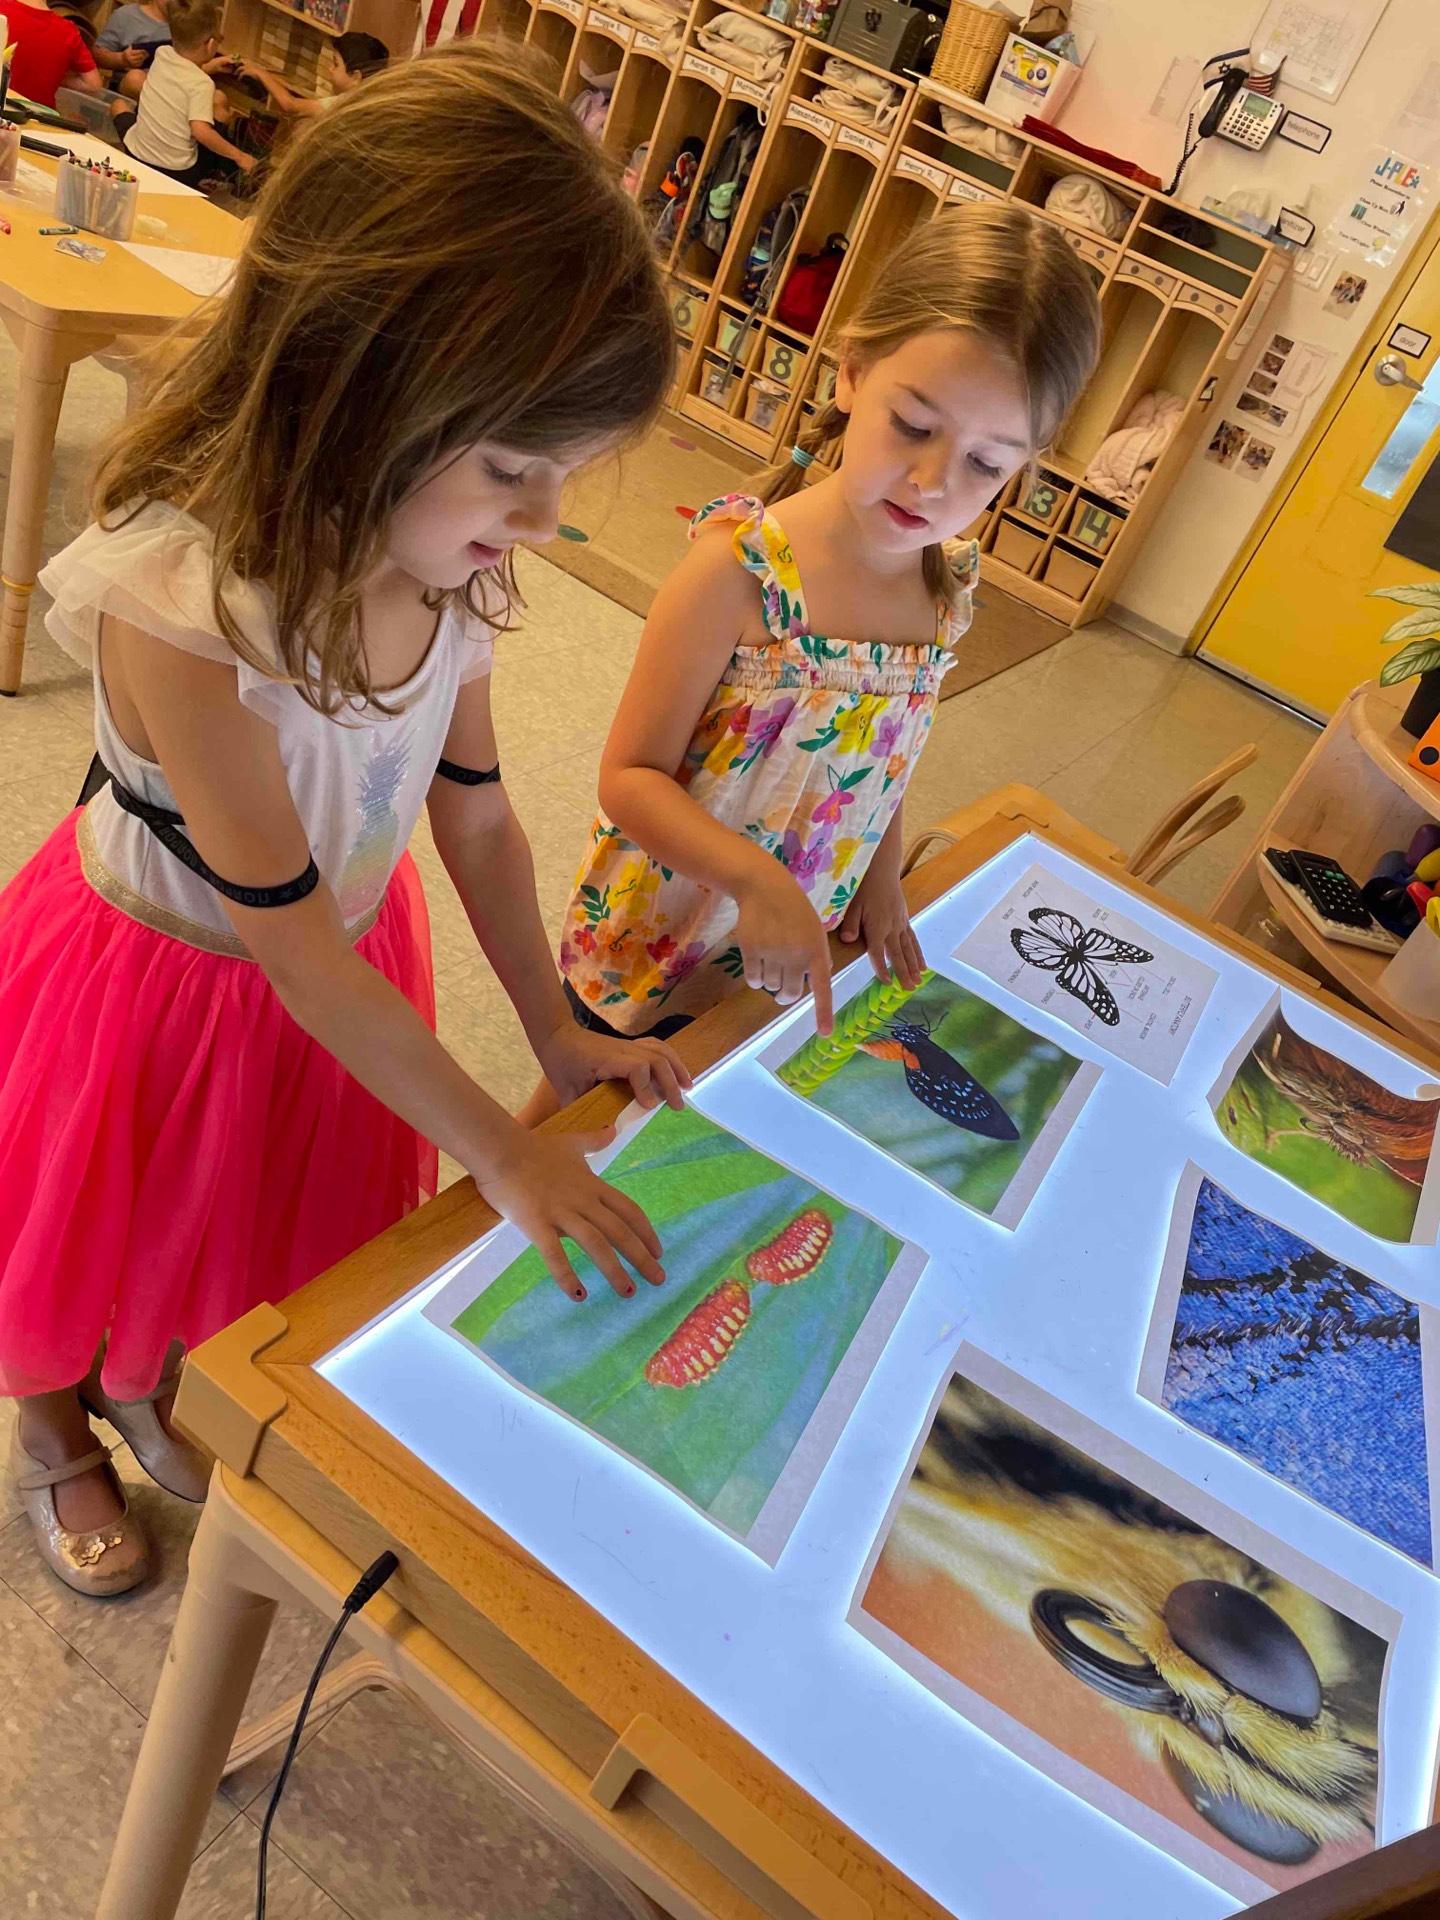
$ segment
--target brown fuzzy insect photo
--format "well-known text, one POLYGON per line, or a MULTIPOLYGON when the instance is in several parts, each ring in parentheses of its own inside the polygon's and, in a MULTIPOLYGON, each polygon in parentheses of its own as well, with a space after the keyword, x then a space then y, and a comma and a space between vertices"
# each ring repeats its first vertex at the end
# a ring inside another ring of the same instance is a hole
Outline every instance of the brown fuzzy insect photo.
POLYGON ((1304 1881, 1374 1848, 1380 1708, 1391 1623, 1377 1604, 1263 1535, 973 1349, 963 1349, 856 1597, 851 1623, 951 1705, 1033 1765, 1208 1878, 1249 1901, 1304 1881), (1140 1483, 1139 1474, 1174 1488, 1175 1506, 1140 1483))
POLYGON ((1221 1134, 1248 1156, 1368 1232, 1390 1241, 1434 1240, 1436 1209, 1426 1193, 1440 1109, 1440 1099, 1410 1097, 1392 1090, 1300 1032, 1278 1004, 1242 1057, 1228 1068, 1212 1104, 1221 1134))

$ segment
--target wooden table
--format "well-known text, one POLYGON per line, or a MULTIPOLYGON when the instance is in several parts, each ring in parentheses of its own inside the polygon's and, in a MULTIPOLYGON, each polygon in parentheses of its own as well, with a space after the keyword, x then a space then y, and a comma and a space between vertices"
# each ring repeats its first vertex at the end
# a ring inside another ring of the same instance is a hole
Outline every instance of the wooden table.
MULTIPOLYGON (((107 348, 120 336, 158 337, 197 314, 201 299, 115 242, 77 236, 105 248, 106 258, 97 264, 58 251, 55 237, 40 237, 40 227, 57 224, 53 211, 0 187, 0 215, 11 223, 10 235, 0 234, 0 317, 19 354, 12 454, 0 565, 0 695, 19 692, 30 600, 40 566, 56 429, 69 369, 77 361, 107 348)), ((138 212, 166 221, 166 236, 147 245, 234 258, 243 243, 245 225, 197 193, 149 192, 142 187, 148 170, 143 169, 138 212)), ((22 149, 22 160, 53 176, 60 162, 22 149)), ((92 145, 76 140, 77 150, 89 153, 92 145)), ((65 141, 43 129, 38 137, 65 141)))
MULTIPOLYGON (((333 1614, 358 1572, 389 1547, 401 1569, 354 1628, 372 1663, 398 1677, 463 1743, 666 1913, 690 1920, 939 1920, 943 1910, 881 1856, 322 1377, 316 1363, 486 1232, 496 1218, 464 1181, 285 1302, 257 1309, 190 1356, 177 1417, 221 1462, 192 1554, 187 1588, 99 1909, 99 1920, 165 1920, 174 1912, 252 1680, 278 1592, 302 1593, 333 1614)), ((1253 1909, 1268 1920, 1350 1920, 1440 1911, 1440 1837, 1433 1829, 1253 1909)), ((905 885, 917 912, 1036 825, 1010 795, 952 849, 916 868, 905 885)), ((757 1032, 776 1012, 765 995, 739 993, 676 1041, 692 1070, 712 1064, 757 1032)), ((549 1124, 562 1129, 593 1129, 619 1114, 620 1094, 601 1088, 549 1124)), ((1133 890, 1094 840, 1082 847, 1049 827, 1043 837, 1133 890)), ((1166 903, 1168 912, 1252 962, 1257 950, 1166 903)), ((1313 982, 1267 962, 1274 976, 1313 998, 1313 982)))

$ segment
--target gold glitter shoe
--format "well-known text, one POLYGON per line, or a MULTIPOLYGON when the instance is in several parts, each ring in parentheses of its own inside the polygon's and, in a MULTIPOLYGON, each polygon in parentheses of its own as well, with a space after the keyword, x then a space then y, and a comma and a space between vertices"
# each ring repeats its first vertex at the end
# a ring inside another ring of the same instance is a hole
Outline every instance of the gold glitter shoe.
POLYGON ((89 1597, 107 1597, 126 1592, 141 1583, 149 1570, 149 1549, 140 1523, 129 1511, 122 1485, 109 1464, 112 1449, 104 1446, 52 1470, 28 1454, 20 1443, 18 1419, 11 1437, 9 1464, 12 1481, 31 1523, 38 1548, 53 1572, 69 1587, 89 1597), (53 1487, 101 1466, 106 1469, 121 1503, 122 1512, 113 1524, 90 1532, 72 1533, 59 1522, 53 1487))
POLYGON ((203 1503, 207 1493, 214 1461, 190 1442, 168 1434, 153 1403, 176 1392, 183 1353, 178 1344, 171 1350, 171 1365, 151 1393, 135 1401, 116 1402, 101 1388, 99 1360, 78 1390, 82 1407, 93 1415, 109 1422, 121 1435, 148 1476, 165 1491, 190 1502, 203 1503))

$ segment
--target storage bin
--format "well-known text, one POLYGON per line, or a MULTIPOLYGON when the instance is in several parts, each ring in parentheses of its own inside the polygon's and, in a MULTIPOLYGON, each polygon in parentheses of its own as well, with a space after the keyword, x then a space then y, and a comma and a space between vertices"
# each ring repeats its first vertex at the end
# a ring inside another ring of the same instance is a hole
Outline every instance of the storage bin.
POLYGON ((1052 120, 1080 77, 1081 67, 1011 32, 1003 42, 984 101, 986 108, 1016 125, 1028 116, 1052 120))
POLYGON ((1086 559, 1057 546, 1051 551, 1043 577, 1045 584, 1076 600, 1083 600, 1094 581, 1099 568, 1086 559))
POLYGON ((1090 499, 1077 498, 1071 511, 1065 531, 1068 539, 1098 554, 1107 552, 1117 537, 1126 517, 1119 510, 1090 499))
POLYGON ((1044 537, 1036 532, 1003 516, 996 531, 992 549, 995 557, 1020 571, 1028 574, 1034 567, 1045 545, 1044 537))

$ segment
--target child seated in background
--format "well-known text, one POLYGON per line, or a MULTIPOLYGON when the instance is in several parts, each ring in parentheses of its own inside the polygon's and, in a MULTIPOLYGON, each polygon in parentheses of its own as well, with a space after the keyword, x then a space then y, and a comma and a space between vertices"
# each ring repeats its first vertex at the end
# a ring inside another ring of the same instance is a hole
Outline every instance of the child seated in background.
POLYGON ((257 161, 218 132, 216 121, 228 121, 232 112, 209 76, 212 70, 226 66, 218 44, 220 9, 215 0, 169 0, 168 15, 172 44, 157 47, 135 111, 117 104, 114 115, 125 149, 136 159, 197 188, 208 179, 252 171, 257 161))
POLYGON ((281 114, 298 118, 319 116, 360 85, 364 79, 385 69, 390 59, 389 49, 375 36, 364 32, 350 31, 339 36, 322 56, 322 75, 332 89, 329 93, 311 97, 296 93, 282 77, 248 61, 243 63, 242 71, 262 86, 281 114))
POLYGON ((166 0, 127 0, 126 4, 119 6, 96 36, 93 51, 95 60, 108 86, 132 98, 138 97, 155 50, 171 41, 166 0))
POLYGON ((13 48, 9 78, 10 93, 53 109, 60 86, 93 93, 102 90, 102 81, 91 53, 75 21, 49 11, 43 0, 11 0, 5 10, 8 23, 8 42, 13 48))

